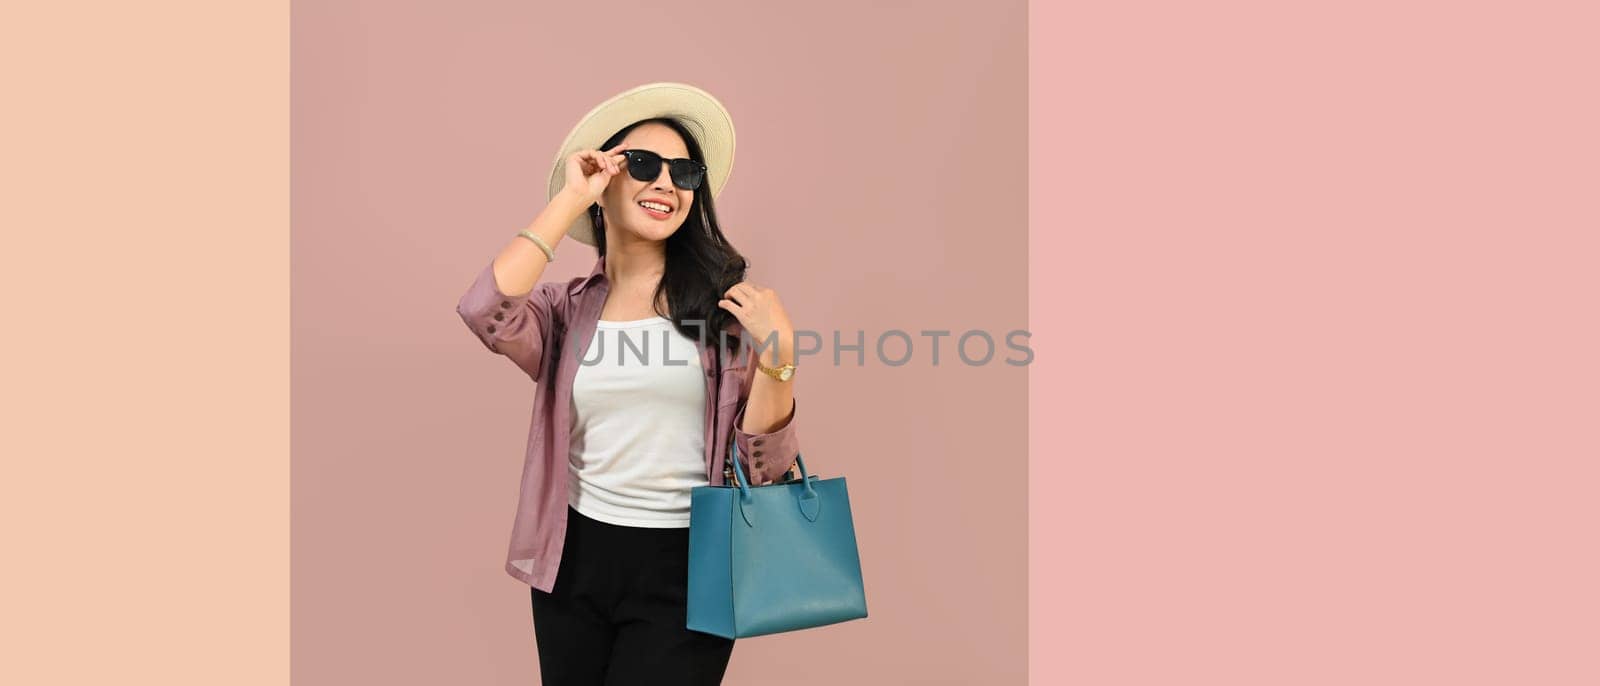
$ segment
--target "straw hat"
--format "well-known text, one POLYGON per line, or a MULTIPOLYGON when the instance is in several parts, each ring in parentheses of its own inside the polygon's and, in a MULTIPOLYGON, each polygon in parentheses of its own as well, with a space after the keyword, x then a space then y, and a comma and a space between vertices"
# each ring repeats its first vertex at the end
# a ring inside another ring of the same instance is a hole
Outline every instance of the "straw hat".
MULTIPOLYGON (((565 185, 565 162, 567 157, 580 150, 596 149, 612 135, 624 127, 641 120, 659 117, 670 117, 682 123, 694 136, 701 149, 707 169, 707 184, 715 198, 729 179, 734 158, 735 134, 730 115, 721 103, 706 91, 684 83, 658 82, 639 86, 614 96, 595 107, 576 124, 561 146, 553 164, 549 180, 549 198, 553 199, 565 185)), ((587 245, 595 246, 594 225, 586 211, 569 228, 567 236, 587 245)))

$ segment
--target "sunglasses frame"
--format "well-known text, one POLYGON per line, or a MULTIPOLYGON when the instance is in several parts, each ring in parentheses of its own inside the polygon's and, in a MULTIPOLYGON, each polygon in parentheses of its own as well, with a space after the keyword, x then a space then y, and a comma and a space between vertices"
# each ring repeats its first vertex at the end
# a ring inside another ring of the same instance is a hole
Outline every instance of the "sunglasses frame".
POLYGON ((704 185, 708 168, 704 163, 688 158, 665 158, 659 154, 649 150, 639 149, 629 149, 622 152, 625 156, 629 175, 639 181, 649 183, 659 178, 661 171, 661 163, 667 163, 669 177, 674 186, 684 190, 695 191, 704 185), (636 162, 635 154, 653 157, 657 160, 653 167, 653 173, 645 172, 650 174, 648 178, 641 178, 635 169, 648 169, 652 166, 645 160, 636 162), (699 181, 692 187, 680 181, 680 177, 698 173, 699 181))

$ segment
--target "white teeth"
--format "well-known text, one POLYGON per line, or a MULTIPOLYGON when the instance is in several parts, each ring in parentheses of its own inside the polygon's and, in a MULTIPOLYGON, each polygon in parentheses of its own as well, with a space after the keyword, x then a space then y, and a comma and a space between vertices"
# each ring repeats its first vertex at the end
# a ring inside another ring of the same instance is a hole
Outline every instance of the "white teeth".
POLYGON ((663 204, 647 201, 642 201, 637 203, 642 207, 665 213, 670 213, 671 208, 663 204))

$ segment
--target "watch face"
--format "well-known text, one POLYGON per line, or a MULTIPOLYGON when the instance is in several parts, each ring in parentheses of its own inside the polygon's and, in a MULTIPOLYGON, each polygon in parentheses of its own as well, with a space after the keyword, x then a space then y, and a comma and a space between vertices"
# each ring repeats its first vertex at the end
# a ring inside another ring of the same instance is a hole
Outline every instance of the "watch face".
POLYGON ((785 367, 779 372, 780 380, 783 381, 787 381, 791 379, 795 370, 793 367, 785 367))

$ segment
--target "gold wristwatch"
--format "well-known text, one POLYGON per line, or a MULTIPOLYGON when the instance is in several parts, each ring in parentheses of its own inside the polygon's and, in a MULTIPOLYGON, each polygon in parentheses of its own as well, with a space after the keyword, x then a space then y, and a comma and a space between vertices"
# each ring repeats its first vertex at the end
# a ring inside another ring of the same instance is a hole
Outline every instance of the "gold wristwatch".
POLYGON ((789 381, 793 376, 796 369, 795 365, 791 363, 784 364, 776 368, 768 368, 757 359, 756 364, 760 371, 781 382, 789 381))

